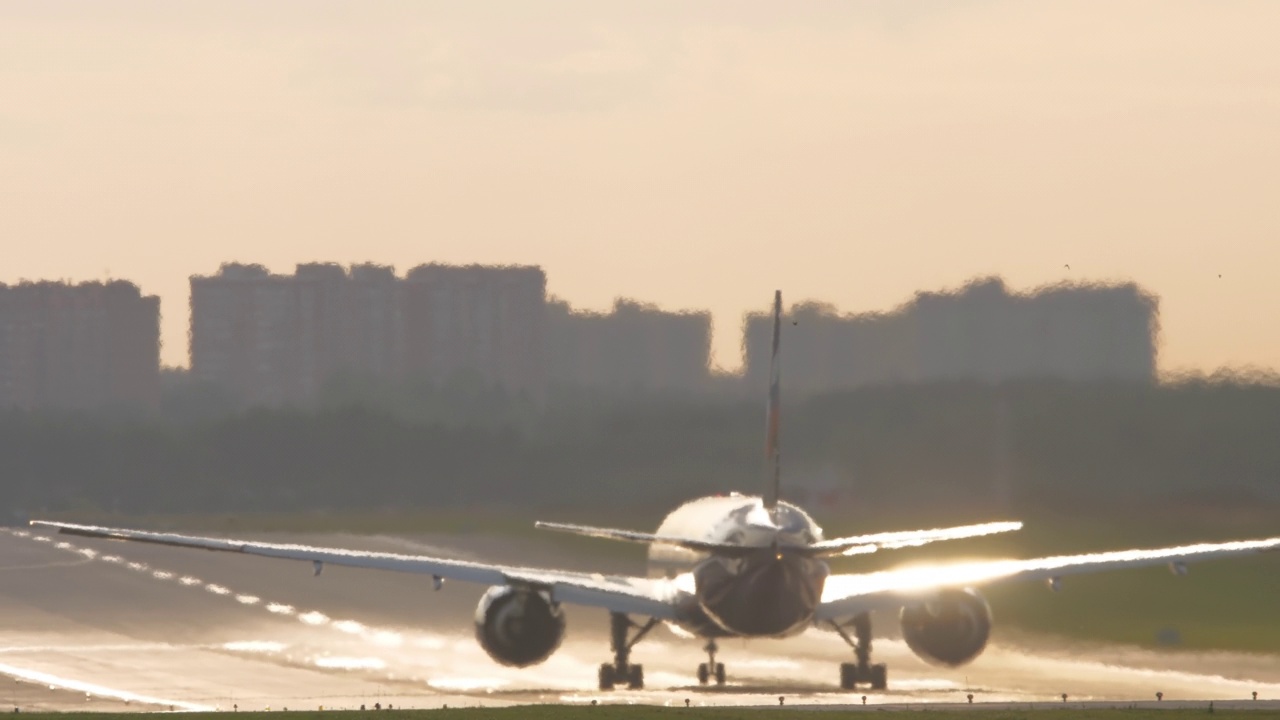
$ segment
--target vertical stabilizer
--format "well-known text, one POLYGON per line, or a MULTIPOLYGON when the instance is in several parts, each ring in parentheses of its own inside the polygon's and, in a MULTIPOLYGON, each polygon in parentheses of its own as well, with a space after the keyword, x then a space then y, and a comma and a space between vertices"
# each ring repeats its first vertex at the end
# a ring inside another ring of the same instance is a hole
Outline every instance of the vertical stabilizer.
POLYGON ((770 509, 774 508, 779 500, 780 486, 779 421, 780 405, 780 361, 779 354, 782 307, 781 290, 776 290, 774 299, 767 416, 766 455, 768 470, 768 478, 765 491, 762 496, 764 506, 770 509))

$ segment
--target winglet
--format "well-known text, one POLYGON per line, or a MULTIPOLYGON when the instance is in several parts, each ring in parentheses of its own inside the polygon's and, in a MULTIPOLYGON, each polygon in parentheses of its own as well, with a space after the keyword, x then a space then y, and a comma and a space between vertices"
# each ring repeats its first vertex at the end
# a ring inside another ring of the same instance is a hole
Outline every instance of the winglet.
POLYGON ((766 457, 769 476, 765 491, 762 497, 764 506, 769 509, 776 507, 780 493, 780 455, 779 451, 780 375, 779 353, 782 309, 781 290, 776 290, 774 299, 770 367, 770 381, 767 405, 766 457))

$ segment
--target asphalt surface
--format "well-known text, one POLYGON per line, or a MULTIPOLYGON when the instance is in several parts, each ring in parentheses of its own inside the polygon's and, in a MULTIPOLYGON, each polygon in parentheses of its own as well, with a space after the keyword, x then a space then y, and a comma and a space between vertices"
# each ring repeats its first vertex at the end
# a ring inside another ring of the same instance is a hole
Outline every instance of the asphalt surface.
MULTIPOLYGON (((596 667, 609 658, 605 612, 571 608, 566 638, 557 653, 541 665, 521 670, 504 667, 489 659, 475 641, 472 616, 483 588, 452 583, 435 593, 426 577, 329 567, 317 578, 307 563, 70 537, 24 529, 0 529, 0 676, 0 701, 26 710, 355 708, 361 706, 427 707, 518 704, 531 702, 726 705, 777 705, 781 695, 789 707, 863 707, 903 707, 925 703, 940 710, 974 701, 1024 708, 1036 703, 1100 704, 1155 703, 1155 693, 1163 692, 1162 706, 1280 706, 1280 658, 1266 655, 1167 652, 1025 639, 993 643, 973 664, 954 670, 934 668, 917 659, 899 639, 876 638, 876 661, 889 663, 890 691, 844 693, 837 688, 838 664, 852 657, 840 638, 817 630, 787 641, 722 641, 718 660, 726 664, 730 683, 723 688, 697 686, 693 671, 704 658, 700 644, 659 629, 637 647, 632 660, 645 665, 646 690, 602 692, 595 690, 596 667)), ((640 570, 620 562, 572 552, 564 543, 463 536, 394 537, 258 535, 263 540, 396 551, 610 572, 640 570)))

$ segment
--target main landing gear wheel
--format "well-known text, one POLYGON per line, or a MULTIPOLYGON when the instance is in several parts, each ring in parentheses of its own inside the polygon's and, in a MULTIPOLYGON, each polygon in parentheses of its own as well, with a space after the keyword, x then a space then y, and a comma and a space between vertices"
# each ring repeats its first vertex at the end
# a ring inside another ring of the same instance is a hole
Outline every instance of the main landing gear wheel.
POLYGON ((599 668, 598 677, 599 690, 612 690, 618 685, 624 684, 630 689, 642 689, 644 685, 643 665, 629 664, 630 650, 657 624, 658 620, 652 618, 643 625, 637 625, 624 613, 610 613, 611 629, 611 647, 614 653, 614 662, 602 664, 599 668), (628 638, 629 631, 633 628, 639 628, 633 637, 628 638))
POLYGON ((872 690, 887 690, 887 666, 883 664, 870 664, 872 637, 870 615, 865 612, 854 617, 850 624, 854 632, 854 637, 850 637, 845 626, 833 621, 832 626, 841 637, 854 649, 856 663, 842 663, 840 667, 840 685, 842 689, 853 690, 860 684, 868 684, 872 690))
POLYGON ((613 690, 617 684, 625 684, 628 689, 642 689, 644 685, 643 665, 634 664, 627 666, 625 675, 620 676, 613 664, 605 663, 600 666, 598 676, 600 690, 613 690))
POLYGON ((697 671, 697 678, 700 685, 707 685, 713 677, 716 685, 721 686, 725 685, 726 679, 724 664, 715 662, 715 655, 718 649, 717 644, 713 641, 709 641, 707 645, 704 649, 708 652, 709 662, 699 664, 697 671))
POLYGON ((840 667, 840 685, 843 690, 854 690, 859 683, 868 684, 872 690, 887 690, 887 666, 883 664, 870 665, 862 671, 856 663, 842 663, 840 667))

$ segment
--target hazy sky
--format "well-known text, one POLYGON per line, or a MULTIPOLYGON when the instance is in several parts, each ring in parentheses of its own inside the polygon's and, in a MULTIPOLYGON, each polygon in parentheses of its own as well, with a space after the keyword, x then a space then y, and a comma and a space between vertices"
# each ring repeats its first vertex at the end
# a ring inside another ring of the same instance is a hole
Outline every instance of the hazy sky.
POLYGON ((562 0, 176 2, 19 0, 0 4, 0 279, 124 277, 163 297, 164 362, 186 364, 188 274, 213 272, 224 259, 257 262, 287 273, 299 261, 382 262, 403 270, 424 261, 542 264, 552 292, 583 308, 605 308, 616 295, 715 312, 718 361, 736 367, 740 313, 766 307, 776 286, 791 300, 818 297, 851 311, 887 309, 919 290, 952 287, 977 274, 1001 274, 1017 289, 1065 279, 1134 279, 1162 297, 1164 369, 1280 362, 1280 1, 949 2, 562 0))

